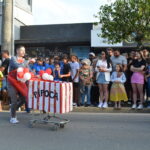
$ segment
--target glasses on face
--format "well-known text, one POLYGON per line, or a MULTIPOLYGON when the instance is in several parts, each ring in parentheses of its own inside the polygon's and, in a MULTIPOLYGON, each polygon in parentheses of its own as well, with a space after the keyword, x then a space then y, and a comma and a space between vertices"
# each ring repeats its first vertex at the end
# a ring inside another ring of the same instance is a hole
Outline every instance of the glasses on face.
POLYGON ((100 54, 103 55, 105 55, 105 53, 100 54))

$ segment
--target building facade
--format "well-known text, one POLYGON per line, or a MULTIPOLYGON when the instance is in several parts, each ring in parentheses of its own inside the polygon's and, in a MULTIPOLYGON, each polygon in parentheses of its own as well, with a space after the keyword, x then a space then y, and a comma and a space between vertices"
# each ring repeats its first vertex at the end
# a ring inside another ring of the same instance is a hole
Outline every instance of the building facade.
MULTIPOLYGON (((13 0, 13 15, 12 13, 13 17, 12 26, 13 30, 14 40, 19 40, 20 38, 20 27, 25 25, 29 25, 33 24, 32 6, 32 0, 13 0)), ((0 46, 1 44, 1 39, 2 21, 3 11, 2 6, 7 4, 4 3, 6 2, 0 2, 0 46)))
POLYGON ((92 23, 78 23, 76 24, 65 24, 45 25, 44 25, 22 26, 21 29, 20 40, 16 40, 16 45, 25 45, 28 55, 34 57, 47 57, 57 55, 61 56, 64 54, 72 54, 76 55, 80 58, 82 59, 86 57, 90 51, 91 43, 91 32, 93 25, 92 23))

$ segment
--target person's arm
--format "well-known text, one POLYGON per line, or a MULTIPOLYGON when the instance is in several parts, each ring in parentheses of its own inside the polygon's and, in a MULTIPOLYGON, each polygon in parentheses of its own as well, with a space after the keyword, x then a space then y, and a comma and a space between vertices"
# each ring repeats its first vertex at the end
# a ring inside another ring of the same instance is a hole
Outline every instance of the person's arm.
POLYGON ((16 69, 22 66, 21 65, 21 64, 16 61, 18 60, 14 57, 11 57, 10 63, 13 68, 16 69))
POLYGON ((7 59, 2 63, 1 69, 2 73, 9 65, 9 59, 7 59))
POLYGON ((73 82, 79 75, 79 69, 76 69, 76 74, 73 79, 73 82))
POLYGON ((79 73, 79 77, 82 82, 84 79, 83 75, 82 74, 82 70, 80 68, 79 73))
POLYGON ((115 76, 115 72, 113 72, 111 76, 111 80, 110 78, 111 82, 115 82, 116 80, 115 76))
POLYGON ((76 67, 76 73, 73 79, 73 82, 79 75, 79 68, 80 70, 79 62, 76 67))
POLYGON ((126 81, 126 77, 124 73, 122 73, 121 80, 120 81, 121 83, 125 83, 126 81))
POLYGON ((130 70, 133 72, 137 72, 136 69, 133 65, 131 65, 130 70))
POLYGON ((71 68, 69 64, 68 63, 67 69, 67 73, 65 74, 60 74, 59 78, 60 76, 60 78, 69 77, 71 76, 71 68))
POLYGON ((123 68, 124 73, 127 69, 127 64, 124 64, 123 67, 123 68))
POLYGON ((143 72, 143 71, 145 67, 144 65, 140 67, 135 67, 132 65, 130 70, 133 72, 143 72))
POLYGON ((0 80, 1 82, 4 78, 3 74, 4 73, 0 72, 0 80))
POLYGON ((122 65, 123 63, 123 71, 125 72, 127 69, 127 60, 124 56, 123 60, 122 65))
POLYGON ((100 63, 99 65, 99 59, 96 64, 95 71, 95 72, 99 72, 99 67, 100 63))
POLYGON ((71 72, 69 72, 66 74, 60 75, 60 78, 69 77, 71 76, 71 72))
POLYGON ((0 78, 0 81, 3 81, 4 78, 0 78))
POLYGON ((109 68, 108 69, 107 67, 105 72, 111 72, 112 70, 112 66, 111 63, 109 68))

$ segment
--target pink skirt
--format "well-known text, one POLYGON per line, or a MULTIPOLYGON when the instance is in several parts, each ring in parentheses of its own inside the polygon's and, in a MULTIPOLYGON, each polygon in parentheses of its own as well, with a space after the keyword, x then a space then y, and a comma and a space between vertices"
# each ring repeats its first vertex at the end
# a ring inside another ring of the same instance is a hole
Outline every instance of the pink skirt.
POLYGON ((139 72, 135 72, 135 74, 134 72, 131 78, 131 83, 142 84, 144 84, 144 75, 143 74, 139 72))

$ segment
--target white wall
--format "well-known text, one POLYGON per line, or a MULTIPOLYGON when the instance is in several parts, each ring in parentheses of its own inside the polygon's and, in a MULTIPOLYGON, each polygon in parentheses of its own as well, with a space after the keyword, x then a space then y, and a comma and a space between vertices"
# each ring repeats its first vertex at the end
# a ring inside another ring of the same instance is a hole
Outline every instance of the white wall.
POLYGON ((18 20, 26 25, 32 25, 33 23, 33 16, 31 13, 27 13, 29 12, 23 10, 23 9, 16 7, 15 6, 14 13, 14 18, 17 18, 18 20))
POLYGON ((99 36, 97 35, 101 34, 101 27, 99 26, 95 27, 94 25, 93 30, 91 30, 91 47, 119 47, 123 46, 123 43, 112 44, 108 44, 107 39, 102 38, 99 36))

